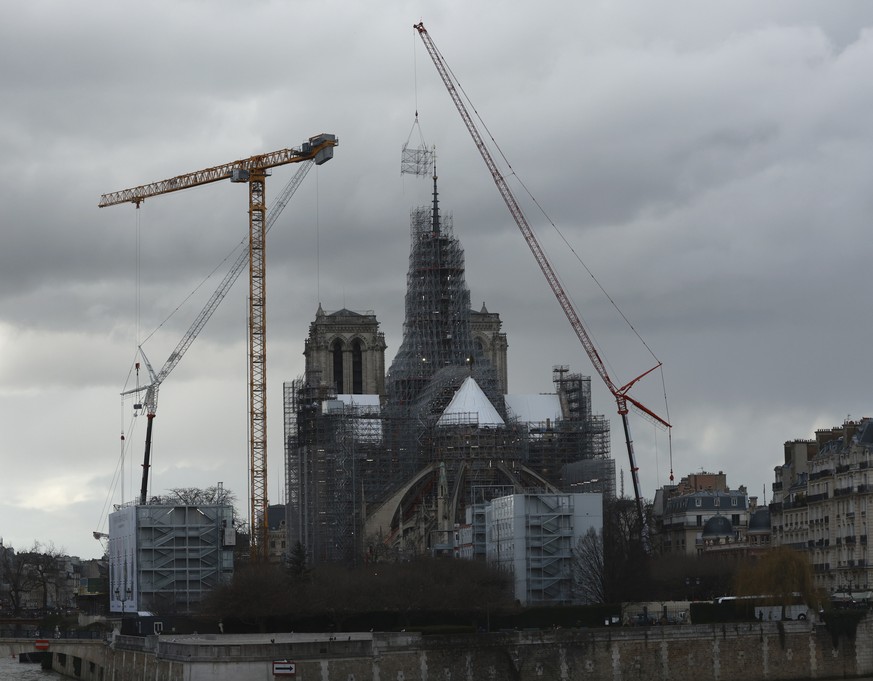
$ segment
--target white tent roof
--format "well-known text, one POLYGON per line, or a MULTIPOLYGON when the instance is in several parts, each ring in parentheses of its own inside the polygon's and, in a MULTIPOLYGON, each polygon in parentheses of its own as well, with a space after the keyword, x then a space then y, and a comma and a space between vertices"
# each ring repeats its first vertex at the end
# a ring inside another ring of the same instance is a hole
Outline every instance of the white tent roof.
POLYGON ((562 419, 562 412, 560 400, 557 394, 511 394, 505 395, 505 401, 508 413, 524 423, 540 423, 549 420, 553 422, 562 419))
POLYGON ((502 426, 505 422, 473 378, 468 376, 457 391, 437 422, 438 426, 469 424, 477 424, 481 427, 492 426, 502 426))

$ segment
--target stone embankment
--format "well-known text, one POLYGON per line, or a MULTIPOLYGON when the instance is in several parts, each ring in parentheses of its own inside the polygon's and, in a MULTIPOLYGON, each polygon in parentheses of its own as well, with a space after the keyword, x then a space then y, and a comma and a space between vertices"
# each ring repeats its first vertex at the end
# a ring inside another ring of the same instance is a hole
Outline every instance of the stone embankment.
MULTIPOLYGON (((292 662, 295 676, 277 677, 306 681, 472 681, 500 680, 537 681, 615 680, 712 681, 742 679, 746 681, 845 678, 873 676, 873 624, 869 616, 861 621, 853 641, 845 636, 836 641, 821 623, 801 622, 658 626, 649 627, 507 632, 461 636, 422 637, 412 633, 299 634, 162 636, 145 638, 119 637, 113 643, 67 642, 52 645, 53 668, 69 677, 90 681, 256 681, 273 679, 273 662, 292 662)), ((21 652, 7 642, 0 641, 0 652, 21 652)))

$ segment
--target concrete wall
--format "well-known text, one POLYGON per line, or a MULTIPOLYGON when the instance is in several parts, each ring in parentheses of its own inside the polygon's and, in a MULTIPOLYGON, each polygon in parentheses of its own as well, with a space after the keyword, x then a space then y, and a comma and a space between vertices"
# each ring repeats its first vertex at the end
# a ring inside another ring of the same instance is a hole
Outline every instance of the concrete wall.
MULTIPOLYGON (((68 677, 94 681, 240 681, 272 679, 271 660, 288 659, 296 661, 296 681, 453 681, 520 680, 590 681, 613 680, 711 681, 772 679, 777 680, 844 678, 873 675, 873 624, 869 617, 860 624, 855 641, 840 639, 836 647, 825 626, 810 622, 762 623, 731 625, 696 625, 527 632, 422 638, 414 634, 293 635, 161 637, 161 641, 123 638, 115 645, 86 643, 52 645, 54 668, 68 677), (139 650, 123 647, 138 644, 139 650)), ((0 654, 7 649, 0 641, 0 654)))

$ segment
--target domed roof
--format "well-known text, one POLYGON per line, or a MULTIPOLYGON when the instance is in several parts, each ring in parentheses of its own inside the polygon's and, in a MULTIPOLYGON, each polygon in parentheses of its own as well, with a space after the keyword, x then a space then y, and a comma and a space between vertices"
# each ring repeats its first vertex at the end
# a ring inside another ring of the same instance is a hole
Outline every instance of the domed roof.
POLYGON ((768 507, 762 507, 753 512, 749 520, 748 533, 757 533, 770 532, 771 530, 770 517, 770 511, 768 507))
POLYGON ((703 527, 702 536, 703 539, 710 539, 731 538, 735 535, 731 522, 727 517, 720 515, 716 515, 707 520, 703 527))

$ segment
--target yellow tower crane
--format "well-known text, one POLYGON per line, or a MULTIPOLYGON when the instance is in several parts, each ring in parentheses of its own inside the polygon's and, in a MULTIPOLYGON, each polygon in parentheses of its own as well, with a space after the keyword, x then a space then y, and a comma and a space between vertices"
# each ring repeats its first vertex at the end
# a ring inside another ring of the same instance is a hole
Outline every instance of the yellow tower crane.
POLYGON ((98 206, 103 207, 133 202, 137 207, 147 198, 227 179, 233 182, 246 182, 249 186, 249 318, 248 324, 249 374, 250 517, 251 537, 251 558, 256 561, 265 559, 267 554, 267 455, 266 386, 266 309, 265 250, 266 218, 265 182, 269 169, 277 166, 311 160, 320 165, 331 159, 338 140, 334 134, 321 134, 310 138, 297 149, 284 149, 189 173, 161 181, 102 195, 98 206))

